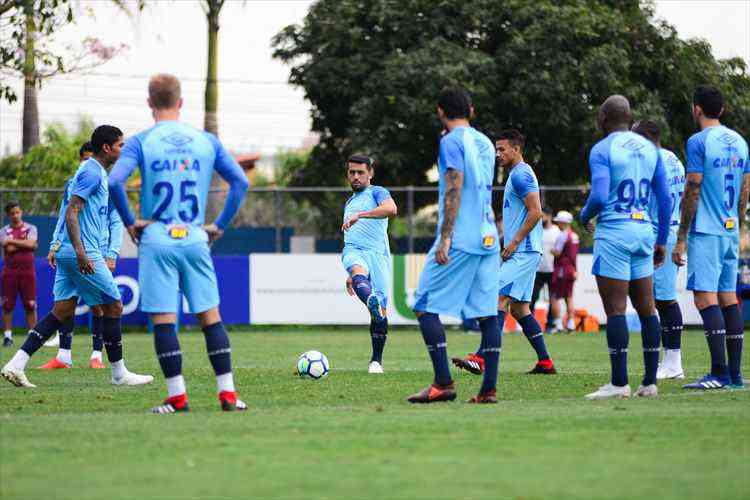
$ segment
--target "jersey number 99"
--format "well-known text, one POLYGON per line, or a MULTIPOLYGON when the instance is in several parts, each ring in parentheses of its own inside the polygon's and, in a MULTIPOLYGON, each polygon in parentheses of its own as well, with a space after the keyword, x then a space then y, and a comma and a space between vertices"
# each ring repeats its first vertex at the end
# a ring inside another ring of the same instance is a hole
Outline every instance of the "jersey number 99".
POLYGON ((618 198, 614 207, 617 212, 625 213, 629 213, 634 206, 638 209, 643 209, 648 205, 649 201, 651 184, 650 180, 644 178, 639 181, 638 185, 637 194, 634 180, 630 179, 626 179, 621 182, 617 189, 617 194, 618 198))

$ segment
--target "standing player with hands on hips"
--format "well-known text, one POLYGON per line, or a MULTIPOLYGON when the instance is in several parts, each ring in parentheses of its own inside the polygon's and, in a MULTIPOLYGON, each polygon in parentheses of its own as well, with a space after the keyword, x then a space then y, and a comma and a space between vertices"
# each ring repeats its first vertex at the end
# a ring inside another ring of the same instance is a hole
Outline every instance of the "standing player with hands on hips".
POLYGON ((739 251, 739 227, 745 223, 750 187, 750 167, 747 143, 738 133, 722 125, 719 119, 724 111, 723 97, 719 90, 710 86, 700 86, 695 91, 693 99, 693 117, 702 130, 690 137, 687 143, 686 185, 682 203, 679 229, 672 256, 675 263, 681 266, 685 264, 684 256, 687 245, 688 289, 693 291, 695 304, 702 318, 711 358, 711 371, 695 383, 685 385, 685 389, 708 390, 745 387, 741 372, 741 362, 743 343, 743 322, 736 294, 739 251))
POLYGON ((232 371, 229 337, 219 314, 219 292, 208 243, 220 237, 241 205, 249 184, 244 172, 215 136, 179 121, 182 104, 180 81, 172 75, 158 74, 150 79, 148 103, 156 123, 153 127, 128 139, 110 177, 113 200, 132 238, 139 243, 139 284, 141 291, 141 308, 152 319, 156 353, 167 383, 168 397, 164 403, 151 409, 153 413, 166 414, 189 411, 186 387, 182 372, 182 355, 176 332, 176 320, 181 306, 178 302, 178 290, 184 294, 204 333, 209 359, 216 375, 218 398, 223 411, 245 410, 248 406, 237 397, 232 371), (205 224, 205 212, 211 180, 214 170, 229 183, 229 191, 224 208, 214 224, 205 224), (124 183, 137 167, 140 171, 142 182, 140 203, 141 219, 136 219, 129 209, 124 183))
POLYGON ((345 204, 342 230, 344 234, 344 248, 342 254, 342 262, 349 276, 346 282, 348 295, 356 295, 365 305, 371 314, 370 329, 372 348, 372 354, 367 373, 378 374, 383 373, 382 356, 387 337, 388 324, 386 314, 388 293, 390 289, 391 265, 391 257, 388 238, 388 218, 397 215, 397 207, 389 192, 383 187, 370 185, 373 175, 373 159, 366 155, 356 154, 349 158, 347 164, 347 178, 354 192, 345 204))

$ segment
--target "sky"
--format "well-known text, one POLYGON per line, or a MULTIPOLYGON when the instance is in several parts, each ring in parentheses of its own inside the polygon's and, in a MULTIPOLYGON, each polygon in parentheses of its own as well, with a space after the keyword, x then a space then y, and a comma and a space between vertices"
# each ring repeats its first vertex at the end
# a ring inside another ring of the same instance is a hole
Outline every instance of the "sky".
MULTIPOLYGON (((205 76, 207 38, 203 11, 196 0, 164 0, 151 3, 147 10, 130 17, 114 9, 107 0, 78 0, 96 14, 95 18, 80 16, 76 24, 60 32, 59 43, 74 44, 89 36, 97 37, 109 45, 124 43, 130 46, 126 52, 87 75, 60 76, 45 82, 39 96, 41 126, 56 121, 73 127, 83 115, 92 117, 95 123, 114 123, 130 135, 150 126, 152 122, 146 103, 146 88, 149 75, 158 72, 170 72, 182 78, 185 104, 182 119, 202 128, 203 80, 205 76)), ((256 151, 269 155, 280 150, 300 147, 309 138, 310 110, 302 91, 288 85, 289 67, 272 58, 271 39, 284 26, 301 22, 312 2, 308 0, 227 0, 220 19, 219 77, 220 83, 219 106, 220 137, 230 150, 240 153, 256 151)), ((708 40, 718 58, 740 56, 750 63, 750 0, 658 0, 656 4, 656 16, 668 20, 683 38, 698 37, 708 40)), ((21 141, 21 102, 12 104, 0 103, 0 156, 20 151, 21 141)))

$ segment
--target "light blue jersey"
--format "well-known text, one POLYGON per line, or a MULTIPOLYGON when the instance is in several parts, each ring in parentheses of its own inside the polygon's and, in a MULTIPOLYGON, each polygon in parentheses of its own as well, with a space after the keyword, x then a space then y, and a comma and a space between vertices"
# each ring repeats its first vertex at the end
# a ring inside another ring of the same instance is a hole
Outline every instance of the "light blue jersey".
MULTIPOLYGON (((524 201, 528 194, 539 191, 538 181, 532 168, 526 162, 521 162, 513 167, 506 183, 503 198, 503 217, 504 239, 506 246, 513 239, 522 226, 528 214, 524 201)), ((519 244, 516 251, 521 252, 536 252, 541 254, 543 250, 542 243, 542 224, 540 220, 524 239, 519 244)))
MULTIPOLYGON (((662 147, 659 152, 664 166, 671 203, 670 222, 669 243, 674 243, 676 240, 678 227, 680 222, 681 210, 681 202, 685 186, 685 169, 682 163, 674 153, 662 147)), ((654 232, 658 231, 658 205, 655 194, 652 192, 648 210, 654 232)))
POLYGON ((438 240, 444 217, 444 202, 446 186, 445 176, 449 168, 464 173, 461 200, 453 232, 451 248, 473 254, 485 255, 499 252, 498 235, 492 205, 492 188, 495 158, 494 146, 486 136, 471 127, 462 126, 455 128, 440 140, 438 163, 439 177, 439 210, 437 236, 438 240))
MULTIPOLYGON (((390 254, 388 236, 388 217, 377 219, 361 218, 345 232, 344 237, 345 246, 352 246, 364 250, 371 250, 383 254, 390 254)), ((373 210, 392 197, 385 188, 378 186, 369 186, 360 192, 356 192, 347 200, 344 210, 344 223, 355 213, 373 210)))
POLYGON ((738 204, 743 175, 750 172, 750 164, 748 160, 748 146, 744 139, 736 132, 722 125, 707 128, 691 136, 687 143, 687 173, 703 173, 698 207, 691 228, 691 233, 701 233, 722 236, 736 236, 738 232, 738 204))

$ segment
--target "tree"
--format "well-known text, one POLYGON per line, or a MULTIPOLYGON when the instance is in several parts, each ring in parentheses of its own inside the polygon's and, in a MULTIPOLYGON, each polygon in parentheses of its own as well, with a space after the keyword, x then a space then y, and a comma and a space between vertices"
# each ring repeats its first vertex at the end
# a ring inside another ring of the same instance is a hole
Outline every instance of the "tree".
MULTIPOLYGON (((302 25, 287 26, 273 38, 274 57, 291 64, 290 83, 303 88, 312 106, 312 128, 322 136, 304 168, 296 170, 293 185, 340 185, 343 181, 339 166, 353 150, 369 151, 380 161, 380 182, 389 185, 428 185, 427 173, 435 164, 440 125, 435 116, 436 97, 444 85, 462 85, 472 93, 477 113, 475 126, 490 132, 509 126, 519 128, 528 137, 526 155, 540 173, 540 181, 547 184, 576 184, 588 181, 587 155, 593 143, 600 138, 595 125, 596 108, 610 93, 628 95, 638 114, 660 118, 665 127, 665 145, 679 152, 694 129, 689 104, 695 85, 708 82, 721 87, 727 99, 726 122, 747 136, 750 131, 750 80, 745 63, 739 59, 716 61, 707 42, 700 40, 680 40, 673 26, 655 19, 652 3, 635 0, 504 0, 469 0, 462 2, 423 0, 321 0, 312 6, 302 25)), ((428 202, 417 198, 417 205, 428 202)))
POLYGON ((221 10, 226 0, 203 0, 201 4, 207 19, 208 35, 208 51, 206 80, 204 102, 204 128, 205 130, 218 136, 218 120, 217 116, 218 104, 218 50, 219 18, 221 10))

